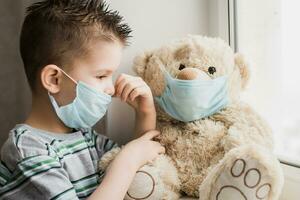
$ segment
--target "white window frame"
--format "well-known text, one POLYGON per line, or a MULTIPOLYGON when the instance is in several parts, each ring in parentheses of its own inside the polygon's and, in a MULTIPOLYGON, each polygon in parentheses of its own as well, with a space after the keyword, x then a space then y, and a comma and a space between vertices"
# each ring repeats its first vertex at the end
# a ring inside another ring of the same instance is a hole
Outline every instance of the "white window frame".
POLYGON ((235 10, 236 8, 236 0, 209 0, 209 35, 211 36, 220 37, 226 41, 234 50, 236 53, 237 49, 237 44, 236 23, 235 18, 236 14, 235 10))

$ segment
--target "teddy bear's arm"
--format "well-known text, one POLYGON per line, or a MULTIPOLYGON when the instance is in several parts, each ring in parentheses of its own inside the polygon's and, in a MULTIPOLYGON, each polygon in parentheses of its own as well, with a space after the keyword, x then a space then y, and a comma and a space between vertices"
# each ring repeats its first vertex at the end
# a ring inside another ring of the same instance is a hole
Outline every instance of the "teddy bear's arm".
POLYGON ((242 144, 258 144, 272 150, 273 148, 273 138, 271 129, 267 123, 249 106, 245 104, 241 104, 238 106, 231 107, 224 112, 222 118, 225 118, 224 122, 228 128, 227 136, 225 137, 223 142, 225 150, 229 150, 233 148, 242 144))

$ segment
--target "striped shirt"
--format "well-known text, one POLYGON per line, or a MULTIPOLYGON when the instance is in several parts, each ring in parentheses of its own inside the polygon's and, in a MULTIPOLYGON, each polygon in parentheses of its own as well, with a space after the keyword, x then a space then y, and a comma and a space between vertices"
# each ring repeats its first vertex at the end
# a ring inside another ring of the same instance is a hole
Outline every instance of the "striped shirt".
POLYGON ((52 133, 31 127, 25 124, 19 124, 11 131, 7 140, 1 150, 0 179, 0 199, 31 200, 36 199, 40 200, 47 199, 59 199, 68 200, 85 199, 93 192, 102 180, 104 172, 99 170, 98 166, 98 161, 104 153, 118 145, 105 136, 98 134, 93 129, 81 129, 69 134, 52 133))

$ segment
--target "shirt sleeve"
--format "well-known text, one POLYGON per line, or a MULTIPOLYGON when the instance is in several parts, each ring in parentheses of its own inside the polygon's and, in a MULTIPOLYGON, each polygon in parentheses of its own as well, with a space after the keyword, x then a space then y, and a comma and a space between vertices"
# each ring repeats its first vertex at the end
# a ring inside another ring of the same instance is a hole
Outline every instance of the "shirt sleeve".
POLYGON ((1 172, 7 172, 5 173, 0 173, 0 175, 7 175, 2 183, 0 189, 0 200, 5 199, 16 200, 23 199, 21 200, 44 199, 64 199, 68 200, 70 199, 74 200, 78 199, 76 192, 66 172, 58 158, 48 155, 47 146, 43 141, 39 140, 33 135, 25 131, 23 132, 19 132, 13 133, 8 141, 4 145, 1 152, 1 172))

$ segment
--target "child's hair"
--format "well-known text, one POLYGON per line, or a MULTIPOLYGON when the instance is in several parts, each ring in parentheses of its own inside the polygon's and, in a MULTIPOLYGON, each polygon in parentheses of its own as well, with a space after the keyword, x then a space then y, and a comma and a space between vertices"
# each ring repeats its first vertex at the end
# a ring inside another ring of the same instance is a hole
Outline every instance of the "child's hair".
POLYGON ((24 65, 27 78, 32 91, 34 92, 35 90, 37 76, 42 67, 48 64, 54 64, 58 66, 64 66, 72 65, 72 58, 83 56, 88 53, 88 49, 91 43, 96 40, 117 41, 127 46, 131 31, 129 26, 123 22, 123 17, 116 11, 109 10, 108 6, 100 0, 45 0, 34 4, 27 8, 27 14, 23 24, 20 39, 20 49, 21 55, 24 65))

